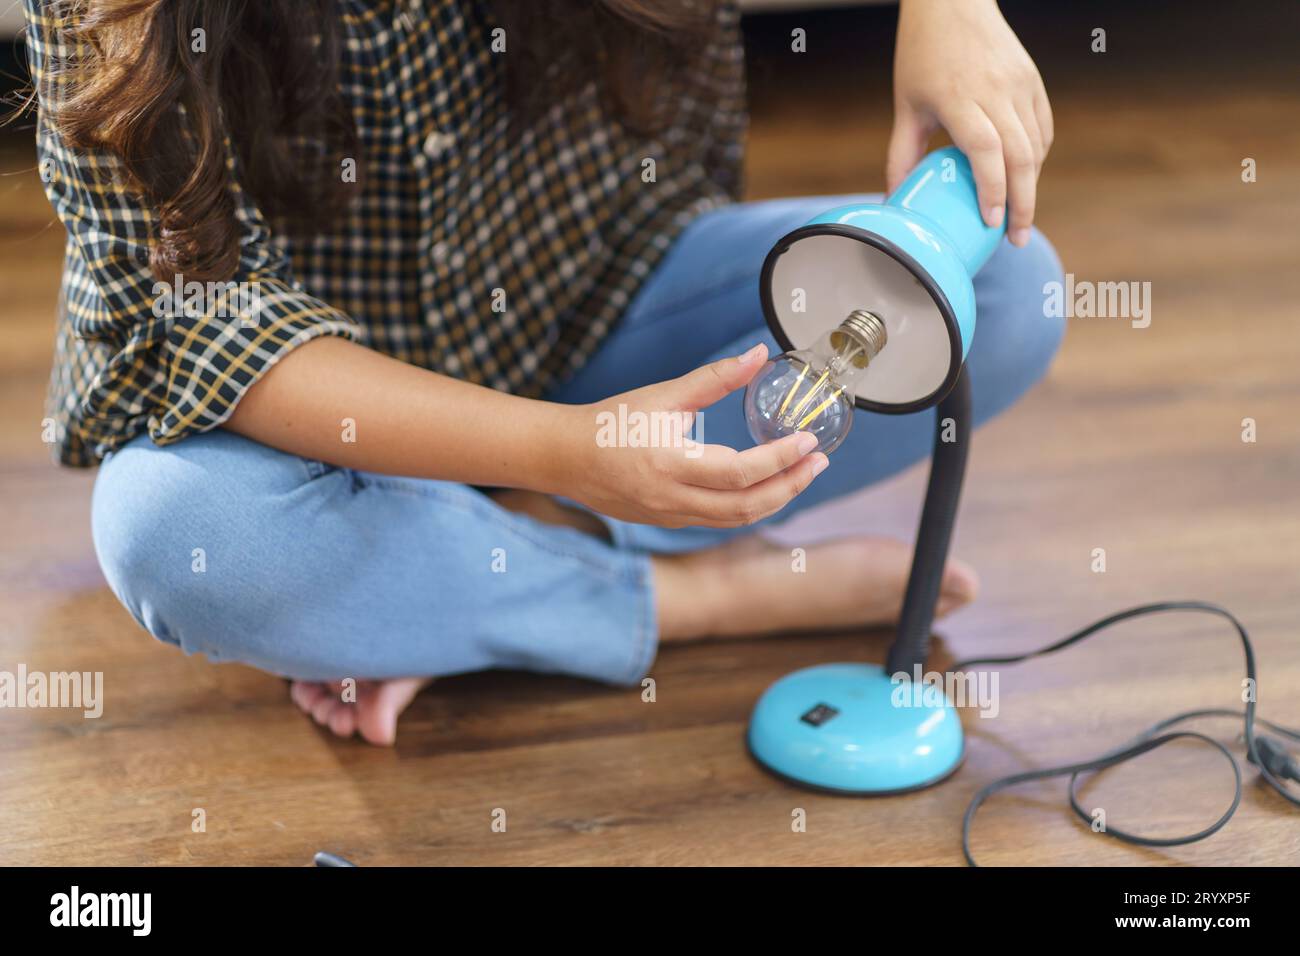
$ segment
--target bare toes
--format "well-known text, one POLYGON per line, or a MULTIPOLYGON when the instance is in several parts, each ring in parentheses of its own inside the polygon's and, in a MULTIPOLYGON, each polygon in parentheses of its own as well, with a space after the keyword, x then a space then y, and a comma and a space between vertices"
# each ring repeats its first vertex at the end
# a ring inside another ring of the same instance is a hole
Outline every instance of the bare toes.
POLYGON ((294 703, 303 711, 310 714, 316 704, 327 691, 324 683, 301 681, 292 681, 290 687, 290 696, 294 703))
POLYGON ((327 693, 321 696, 312 707, 311 714, 315 722, 323 726, 327 724, 330 716, 336 707, 342 706, 341 702, 327 693))
POLYGON ((341 702, 330 714, 328 718, 329 729, 336 735, 343 738, 352 737, 356 727, 356 707, 341 702))
POLYGON ((383 746, 392 745, 395 741, 398 718, 418 694, 431 681, 423 678, 402 678, 381 682, 367 697, 357 713, 357 725, 362 737, 372 744, 383 746))
POLYGON ((970 565, 956 559, 951 559, 946 566, 941 586, 942 595, 952 600, 959 606, 974 600, 978 593, 979 585, 978 575, 970 565))

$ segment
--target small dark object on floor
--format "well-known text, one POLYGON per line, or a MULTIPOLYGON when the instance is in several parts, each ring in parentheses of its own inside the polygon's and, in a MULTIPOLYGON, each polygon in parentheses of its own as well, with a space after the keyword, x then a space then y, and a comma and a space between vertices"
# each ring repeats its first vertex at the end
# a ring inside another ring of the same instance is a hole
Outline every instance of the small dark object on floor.
POLYGON ((320 851, 315 854, 314 860, 316 867, 345 867, 356 868, 355 864, 337 855, 324 851, 320 851))

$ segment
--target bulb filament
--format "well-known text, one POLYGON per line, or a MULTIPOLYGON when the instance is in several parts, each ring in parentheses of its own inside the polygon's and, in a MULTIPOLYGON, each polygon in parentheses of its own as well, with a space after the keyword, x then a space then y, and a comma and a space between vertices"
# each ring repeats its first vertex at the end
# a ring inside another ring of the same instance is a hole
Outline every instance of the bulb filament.
POLYGON ((812 400, 831 373, 829 367, 822 372, 819 379, 814 383, 791 411, 789 417, 792 419, 799 414, 806 405, 812 400))
POLYGON ((844 390, 843 386, 839 386, 832 395, 827 398, 812 411, 807 414, 797 425, 797 430, 801 430, 805 428, 809 422, 814 419, 837 400, 844 390))
POLYGON ((805 363, 802 367, 796 380, 785 397, 778 412, 778 417, 784 417, 787 407, 797 391, 799 386, 802 382, 808 372, 809 366, 805 363))

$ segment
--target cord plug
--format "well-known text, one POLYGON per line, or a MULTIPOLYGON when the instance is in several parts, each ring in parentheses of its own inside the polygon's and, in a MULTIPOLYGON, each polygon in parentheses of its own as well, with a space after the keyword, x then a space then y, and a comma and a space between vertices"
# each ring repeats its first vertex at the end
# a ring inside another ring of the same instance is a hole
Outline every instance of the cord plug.
POLYGON ((1262 766, 1276 778, 1300 781, 1300 762, 1286 748, 1278 738, 1264 735, 1255 738, 1255 749, 1259 756, 1259 761, 1250 756, 1251 762, 1262 766))

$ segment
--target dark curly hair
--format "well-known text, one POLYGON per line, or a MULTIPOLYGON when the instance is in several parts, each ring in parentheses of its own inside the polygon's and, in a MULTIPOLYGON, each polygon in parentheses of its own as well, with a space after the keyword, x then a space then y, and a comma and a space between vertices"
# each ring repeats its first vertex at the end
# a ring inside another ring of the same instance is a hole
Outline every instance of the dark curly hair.
MULTIPOLYGON (((241 182, 268 215, 281 216, 299 230, 318 226, 344 206, 353 192, 335 173, 342 157, 359 155, 356 124, 338 86, 342 34, 336 0, 54 0, 84 54, 61 68, 67 77, 57 102, 42 101, 42 108, 70 148, 101 148, 119 159, 127 187, 140 194, 156 213, 158 228, 151 247, 151 271, 164 282, 179 272, 199 280, 224 281, 233 275, 240 255, 234 202, 229 187, 224 141, 229 136, 241 165, 241 182), (191 37, 202 28, 207 46, 201 55, 191 51, 191 37)), ((716 0, 483 0, 488 18, 512 38, 503 84, 513 120, 526 122, 559 95, 595 82, 612 118, 637 131, 653 131, 659 124, 658 85, 702 49, 714 16, 716 0)))

